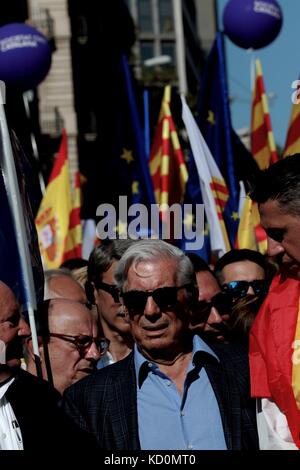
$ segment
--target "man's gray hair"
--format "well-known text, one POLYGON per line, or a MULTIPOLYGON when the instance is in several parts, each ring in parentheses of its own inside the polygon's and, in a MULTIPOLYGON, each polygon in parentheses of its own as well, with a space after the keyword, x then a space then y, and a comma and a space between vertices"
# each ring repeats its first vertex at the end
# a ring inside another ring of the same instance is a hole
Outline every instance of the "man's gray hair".
POLYGON ((137 240, 136 243, 129 247, 121 258, 114 273, 117 285, 122 291, 126 286, 129 268, 134 264, 136 266, 141 262, 159 260, 174 260, 177 265, 175 281, 177 285, 189 284, 195 282, 194 274, 194 270, 191 262, 182 250, 162 240, 152 239, 137 240))

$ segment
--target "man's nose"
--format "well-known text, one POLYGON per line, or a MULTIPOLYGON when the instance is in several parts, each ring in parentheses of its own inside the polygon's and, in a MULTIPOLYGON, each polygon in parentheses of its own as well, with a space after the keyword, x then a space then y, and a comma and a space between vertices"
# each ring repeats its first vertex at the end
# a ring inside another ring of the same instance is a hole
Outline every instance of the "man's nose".
POLYGON ((207 324, 211 325, 212 324, 221 323, 223 322, 222 317, 219 313, 217 309, 214 307, 212 307, 208 318, 207 320, 207 324))
POLYGON ((19 322, 18 329, 18 335, 21 336, 30 336, 31 334, 30 326, 29 325, 25 320, 23 317, 21 317, 19 322))
POLYGON ((255 295, 255 293, 252 286, 250 285, 247 291, 247 294, 255 295))
POLYGON ((280 254, 284 252, 285 251, 284 248, 281 243, 276 241, 269 237, 267 237, 268 247, 267 251, 269 256, 275 256, 280 254))
POLYGON ((95 361, 98 361, 100 358, 101 354, 99 350, 94 341, 92 343, 86 352, 85 356, 85 359, 91 359, 95 361))
POLYGON ((152 296, 148 296, 144 311, 144 315, 148 317, 151 317, 156 316, 160 314, 160 309, 159 307, 154 300, 152 296))

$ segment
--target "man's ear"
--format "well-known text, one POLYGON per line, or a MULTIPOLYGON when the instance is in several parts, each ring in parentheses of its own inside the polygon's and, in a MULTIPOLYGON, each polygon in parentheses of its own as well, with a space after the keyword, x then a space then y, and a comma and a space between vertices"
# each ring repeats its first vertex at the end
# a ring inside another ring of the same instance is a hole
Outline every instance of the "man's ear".
MULTIPOLYGON (((31 337, 27 338, 26 338, 25 342, 26 350, 27 348, 27 353, 31 360, 35 361, 35 358, 33 350, 33 345, 31 337)), ((40 357, 42 363, 44 360, 44 353, 43 349, 42 340, 40 336, 38 336, 38 342, 40 357)))

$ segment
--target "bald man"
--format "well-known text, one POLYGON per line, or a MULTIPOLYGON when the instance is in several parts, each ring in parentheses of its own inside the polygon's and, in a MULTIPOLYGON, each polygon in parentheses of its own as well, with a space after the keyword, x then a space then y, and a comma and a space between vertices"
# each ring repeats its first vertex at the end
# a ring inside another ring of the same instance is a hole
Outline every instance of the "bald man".
POLYGON ((30 334, 30 329, 20 313, 19 305, 13 293, 7 285, 0 281, 0 420, 0 450, 20 450, 45 452, 48 456, 50 450, 63 451, 71 450, 78 440, 85 439, 85 435, 78 435, 78 431, 73 428, 57 405, 60 395, 46 382, 20 369, 21 345, 21 339, 30 334))
MULTIPOLYGON (((41 333, 40 314, 44 316, 42 320, 43 324, 43 342, 41 337, 39 347, 42 365, 43 377, 49 379, 49 370, 46 369, 47 363, 47 355, 49 355, 50 362, 54 387, 62 394, 67 387, 90 374, 96 369, 96 364, 105 348, 105 339, 99 337, 97 319, 87 307, 82 303, 67 299, 63 299, 57 298, 44 305, 44 312, 39 311, 37 316, 38 322, 37 326, 38 334, 41 333)), ((26 343, 26 349, 25 358, 28 372, 35 375, 36 371, 32 343, 30 338, 26 343)))

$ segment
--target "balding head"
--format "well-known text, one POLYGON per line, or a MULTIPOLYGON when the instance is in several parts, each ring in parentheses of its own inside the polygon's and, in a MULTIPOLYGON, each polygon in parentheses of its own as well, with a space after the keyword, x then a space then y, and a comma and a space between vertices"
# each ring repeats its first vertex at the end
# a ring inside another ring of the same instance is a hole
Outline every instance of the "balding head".
POLYGON ((20 314, 20 307, 15 296, 9 287, 0 280, 0 344, 1 354, 0 361, 1 365, 0 374, 0 380, 5 379, 8 368, 12 368, 21 364, 19 360, 22 355, 21 339, 20 337, 29 335, 30 331, 29 327, 20 314))
POLYGON ((45 271, 45 289, 44 300, 52 299, 57 298, 63 298, 73 300, 77 302, 86 303, 86 297, 85 292, 83 288, 72 276, 72 274, 67 271, 59 270, 53 271, 45 271))

